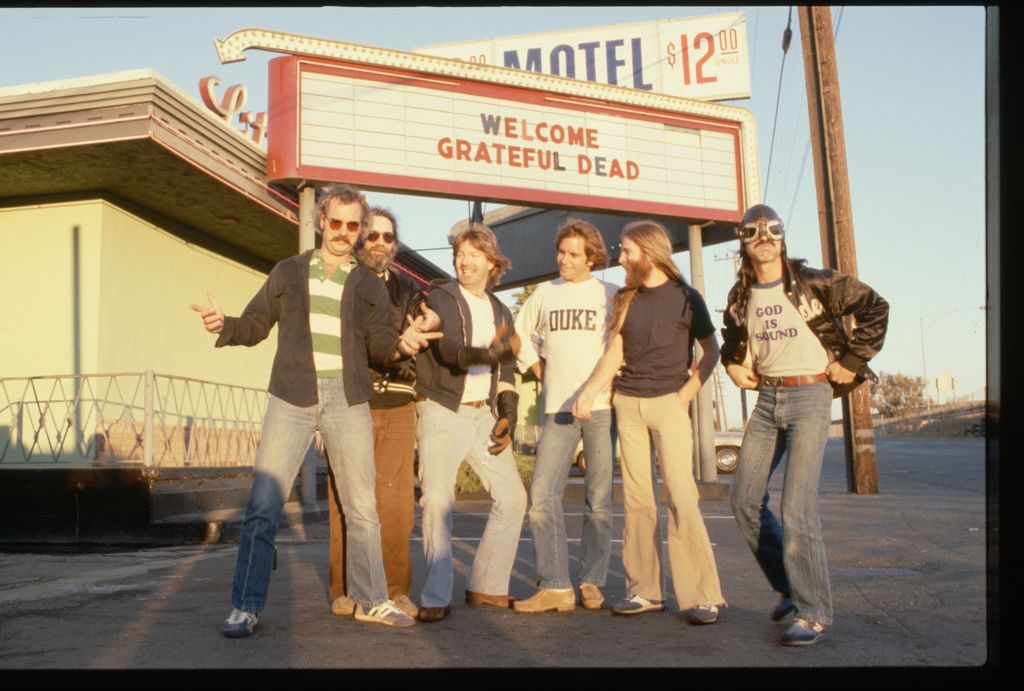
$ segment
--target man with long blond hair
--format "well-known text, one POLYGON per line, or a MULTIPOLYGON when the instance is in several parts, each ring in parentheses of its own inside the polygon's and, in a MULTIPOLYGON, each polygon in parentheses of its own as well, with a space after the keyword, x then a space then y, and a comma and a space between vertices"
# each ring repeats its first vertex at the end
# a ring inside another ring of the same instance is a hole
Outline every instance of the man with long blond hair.
POLYGON ((476 223, 455 238, 452 252, 457 279, 434 281, 426 304, 440 316, 444 335, 417 356, 416 402, 423 541, 427 573, 421 593, 420 621, 435 622, 449 615, 454 581, 451 538, 457 472, 464 459, 479 476, 494 501, 467 581, 466 604, 511 607, 508 588, 528 499, 510 447, 517 417, 518 397, 514 387, 515 356, 517 349, 511 312, 490 290, 511 263, 501 254, 493 233, 485 226, 476 223))
POLYGON ((591 271, 606 266, 606 252, 602 236, 592 224, 571 217, 559 228, 555 240, 560 278, 539 284, 516 316, 516 331, 523 337, 518 359, 521 370, 532 370, 543 382, 545 421, 538 448, 530 493, 529 521, 533 538, 538 589, 531 597, 514 603, 515 611, 531 613, 575 610, 576 596, 570 576, 566 529, 562 508, 563 495, 574 451, 582 438, 588 469, 584 478, 586 495, 579 560, 580 602, 586 609, 600 609, 605 599, 600 589, 605 585, 611 550, 613 445, 611 407, 606 393, 593 406, 592 420, 577 420, 571 413, 577 394, 604 351, 610 307, 617 287, 593 277, 591 271), (534 348, 533 335, 543 346, 534 348))
POLYGON ((668 555, 677 605, 692 625, 716 623, 724 601, 709 537, 698 507, 698 492, 692 473, 692 435, 688 406, 704 381, 711 375, 719 354, 715 331, 702 296, 687 284, 671 258, 672 246, 664 226, 644 219, 623 228, 620 262, 626 270, 626 287, 617 293, 608 346, 576 401, 574 415, 588 420, 596 396, 614 380, 614 407, 621 444, 624 504, 623 558, 627 589, 626 598, 612 607, 613 614, 632 615, 663 610, 661 543, 658 529, 657 490, 651 473, 650 441, 652 437, 663 482, 668 492, 668 555), (691 372, 695 339, 704 351, 695 371, 691 372))

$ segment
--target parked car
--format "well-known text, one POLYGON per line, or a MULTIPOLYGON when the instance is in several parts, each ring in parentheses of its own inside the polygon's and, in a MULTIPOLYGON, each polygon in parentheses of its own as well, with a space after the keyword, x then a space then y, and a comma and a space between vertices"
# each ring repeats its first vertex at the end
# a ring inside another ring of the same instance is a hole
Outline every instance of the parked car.
MULTIPOLYGON (((714 435, 717 472, 724 474, 734 473, 738 464, 740 446, 743 436, 743 432, 733 431, 716 431, 714 435)), ((582 474, 586 474, 586 459, 583 451, 582 440, 577 447, 574 458, 574 464, 582 474)), ((616 440, 616 456, 620 456, 619 444, 616 440)))

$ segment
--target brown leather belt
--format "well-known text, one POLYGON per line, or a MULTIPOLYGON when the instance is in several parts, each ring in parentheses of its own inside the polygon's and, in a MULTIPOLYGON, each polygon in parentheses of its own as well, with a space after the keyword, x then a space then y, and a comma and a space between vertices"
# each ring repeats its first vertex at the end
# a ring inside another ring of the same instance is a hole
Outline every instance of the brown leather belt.
POLYGON ((765 376, 759 375, 759 380, 762 385, 776 387, 792 387, 810 384, 827 381, 829 377, 824 373, 810 375, 798 375, 777 377, 765 376))
MULTIPOLYGON (((486 399, 484 400, 473 401, 467 402, 462 402, 461 405, 466 406, 477 408, 483 407, 488 404, 486 399)), ((420 394, 415 394, 415 402, 420 402, 428 400, 424 395, 420 394)))

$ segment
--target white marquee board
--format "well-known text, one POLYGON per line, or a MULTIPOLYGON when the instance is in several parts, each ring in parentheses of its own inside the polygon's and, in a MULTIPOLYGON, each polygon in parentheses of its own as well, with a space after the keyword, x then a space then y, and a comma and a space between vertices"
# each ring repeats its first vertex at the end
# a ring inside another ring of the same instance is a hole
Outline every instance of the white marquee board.
POLYGON ((294 56, 272 60, 270 81, 271 125, 268 140, 268 178, 273 179, 341 180, 365 187, 526 204, 595 209, 735 221, 745 208, 750 154, 743 149, 753 136, 750 116, 730 119, 630 102, 586 97, 587 84, 537 76, 563 85, 561 93, 460 77, 455 61, 434 59, 453 67, 448 74, 294 56))

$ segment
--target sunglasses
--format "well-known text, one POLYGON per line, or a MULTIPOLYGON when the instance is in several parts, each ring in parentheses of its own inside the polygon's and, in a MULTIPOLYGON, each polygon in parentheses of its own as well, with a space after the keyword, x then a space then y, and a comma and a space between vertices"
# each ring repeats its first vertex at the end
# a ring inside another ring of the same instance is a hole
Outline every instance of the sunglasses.
POLYGON ((332 230, 340 230, 344 227, 350 232, 357 232, 361 227, 361 221, 344 221, 337 219, 327 219, 327 223, 332 230))
POLYGON ((763 229, 768 238, 772 240, 782 240, 784 236, 784 227, 781 221, 773 220, 763 221, 749 223, 739 227, 736 230, 737 235, 743 242, 748 244, 754 242, 759 235, 759 231, 763 229))
POLYGON ((384 244, 392 244, 395 240, 395 234, 391 232, 370 231, 366 236, 366 242, 375 242, 383 236, 384 244))

